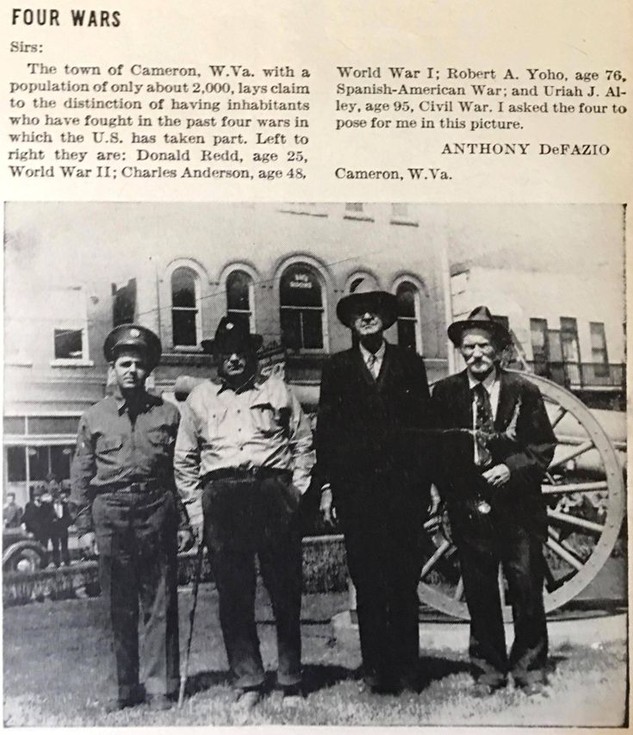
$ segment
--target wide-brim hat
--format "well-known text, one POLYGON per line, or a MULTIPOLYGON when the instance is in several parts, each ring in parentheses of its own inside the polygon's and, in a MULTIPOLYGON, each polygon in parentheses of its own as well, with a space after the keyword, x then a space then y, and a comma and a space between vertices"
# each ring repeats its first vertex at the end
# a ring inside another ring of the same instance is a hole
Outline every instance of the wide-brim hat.
POLYGON ((203 351, 210 354, 257 353, 262 346, 263 342, 263 337, 258 334, 254 334, 250 333, 248 327, 241 321, 225 316, 220 320, 213 340, 203 340, 201 344, 203 351))
POLYGON ((149 329, 140 325, 132 324, 124 324, 113 329, 106 338, 104 344, 104 354, 107 361, 112 362, 116 359, 116 355, 121 349, 130 348, 137 350, 144 355, 149 371, 153 370, 159 363, 162 351, 162 346, 159 337, 149 329))
POLYGON ((353 327, 352 320, 354 315, 368 310, 379 314, 385 329, 393 325, 398 317, 398 304, 396 296, 388 292, 376 289, 362 282, 354 292, 343 297, 339 301, 336 308, 337 317, 348 328, 353 327))
POLYGON ((447 332, 450 339, 456 347, 460 346, 464 331, 475 328, 486 330, 498 344, 502 350, 512 342, 510 333, 503 324, 498 321, 494 320, 490 311, 487 306, 477 306, 469 315, 467 319, 456 321, 449 325, 447 332))

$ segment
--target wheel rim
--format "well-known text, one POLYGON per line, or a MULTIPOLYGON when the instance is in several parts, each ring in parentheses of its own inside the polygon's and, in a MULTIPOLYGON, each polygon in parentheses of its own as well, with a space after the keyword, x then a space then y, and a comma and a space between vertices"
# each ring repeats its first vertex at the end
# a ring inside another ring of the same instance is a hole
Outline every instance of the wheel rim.
MULTIPOLYGON (((595 577, 609 558, 617 542, 625 511, 625 488, 623 471, 611 441, 595 417, 579 399, 555 383, 534 374, 521 373, 539 387, 559 443, 542 487, 548 513, 548 533, 544 548, 546 566, 544 602, 547 613, 558 608, 580 594, 595 577)), ((418 588, 419 599, 426 605, 461 619, 469 619, 455 547, 450 538, 450 527, 445 523, 442 529, 429 538, 426 557, 418 588)), ((501 600, 505 603, 508 588, 500 573, 499 584, 501 600)), ((510 607, 504 604, 504 618, 509 621, 512 617, 510 607)))

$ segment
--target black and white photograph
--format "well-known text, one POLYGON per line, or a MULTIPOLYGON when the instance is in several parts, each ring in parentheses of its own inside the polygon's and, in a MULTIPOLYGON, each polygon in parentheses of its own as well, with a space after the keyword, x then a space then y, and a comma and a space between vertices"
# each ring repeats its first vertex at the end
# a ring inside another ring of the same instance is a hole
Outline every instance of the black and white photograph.
POLYGON ((13 201, 4 204, 3 631, 3 718, 5 727, 374 726, 456 727, 461 726, 620 727, 628 726, 628 672, 626 470, 625 206, 605 203, 149 202, 13 201))

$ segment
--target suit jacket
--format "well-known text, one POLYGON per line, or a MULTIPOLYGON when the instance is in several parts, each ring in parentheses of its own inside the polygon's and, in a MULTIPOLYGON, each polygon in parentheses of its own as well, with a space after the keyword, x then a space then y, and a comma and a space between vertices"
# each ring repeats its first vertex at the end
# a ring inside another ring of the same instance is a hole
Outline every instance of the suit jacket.
POLYGON ((430 397, 424 362, 420 356, 387 343, 381 371, 376 381, 369 371, 358 347, 333 355, 323 369, 316 434, 315 438, 318 476, 322 483, 331 482, 336 492, 336 484, 374 476, 378 473, 405 476, 417 481, 418 487, 426 485, 431 474, 428 465, 428 457, 423 450, 425 436, 421 430, 431 429, 430 397))
MULTIPOLYGON (((546 528, 546 511, 541 492, 541 483, 547 468, 553 457, 556 441, 539 389, 526 378, 500 369, 500 384, 499 399, 495 421, 495 436, 489 443, 493 464, 505 464, 511 472, 507 485, 497 489, 487 486, 473 460, 473 439, 468 433, 440 435, 438 441, 439 462, 436 483, 440 492, 447 501, 453 521, 472 515, 476 494, 484 495, 492 505, 497 518, 528 527, 542 535, 546 528)), ((435 418, 439 429, 472 428, 472 399, 466 370, 439 382, 434 388, 432 402, 435 418)))

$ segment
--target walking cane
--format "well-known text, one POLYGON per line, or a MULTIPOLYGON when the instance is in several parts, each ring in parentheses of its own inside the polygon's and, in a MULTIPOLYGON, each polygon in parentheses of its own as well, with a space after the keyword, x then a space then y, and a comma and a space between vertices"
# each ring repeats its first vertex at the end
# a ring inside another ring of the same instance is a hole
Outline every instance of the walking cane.
POLYGON ((193 599, 189 617, 189 630, 184 662, 181 670, 180 683, 177 707, 180 709, 183 704, 186 684, 188 676, 190 653, 192 641, 194 625, 195 614, 204 553, 204 541, 201 537, 196 556, 194 581, 193 586, 193 599))

